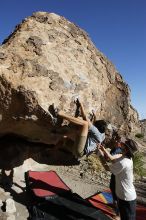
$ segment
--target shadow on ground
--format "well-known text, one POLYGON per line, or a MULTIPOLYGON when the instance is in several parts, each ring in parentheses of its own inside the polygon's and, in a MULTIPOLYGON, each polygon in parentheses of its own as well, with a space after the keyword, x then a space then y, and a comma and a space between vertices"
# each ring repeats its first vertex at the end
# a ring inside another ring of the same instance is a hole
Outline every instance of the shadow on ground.
POLYGON ((146 180, 143 180, 139 181, 139 182, 135 184, 137 195, 137 201, 138 203, 146 206, 146 180))
MULTIPOLYGON (((55 165, 57 166, 62 165, 67 165, 65 166, 79 164, 79 163, 72 155, 72 154, 62 149, 58 150, 56 150, 54 146, 41 143, 33 143, 26 140, 22 137, 20 137, 12 135, 7 135, 0 138, 0 167, 1 171, 0 178, 0 186, 4 191, 4 195, 5 195, 5 192, 9 192, 14 201, 28 207, 32 202, 31 200, 31 196, 26 192, 26 188, 21 186, 17 183, 13 181, 14 168, 21 166, 24 162, 26 160, 30 158, 31 158, 40 164, 55 165), (18 193, 18 190, 14 190, 15 187, 19 188, 20 193, 18 193), (9 173, 7 176, 7 171, 9 171, 9 173)), ((5 213, 5 208, 3 205, 3 209, 5 213)), ((7 198, 4 196, 5 199, 7 198)))
POLYGON ((42 164, 55 165, 73 165, 78 164, 77 160, 75 159, 71 153, 66 151, 62 149, 57 150, 53 145, 49 145, 41 143, 33 143, 26 140, 24 138, 11 135, 6 135, 8 136, 3 136, 0 140, 0 169, 10 170, 23 164, 23 163, 26 159, 31 158, 35 160, 37 162, 42 164))

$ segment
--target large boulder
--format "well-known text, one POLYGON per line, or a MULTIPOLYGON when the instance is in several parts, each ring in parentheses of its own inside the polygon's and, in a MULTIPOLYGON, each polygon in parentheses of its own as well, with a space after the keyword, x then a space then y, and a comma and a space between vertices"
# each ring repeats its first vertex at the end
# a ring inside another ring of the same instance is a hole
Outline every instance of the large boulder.
POLYGON ((84 31, 74 24, 62 17, 53 13, 37 12, 30 17, 26 18, 3 43, 0 48, 0 132, 1 136, 6 134, 11 133, 23 136, 33 141, 39 141, 51 144, 56 144, 60 136, 54 133, 54 126, 51 121, 51 117, 47 114, 49 106, 53 103, 68 114, 74 115, 75 111, 74 96, 80 96, 88 114, 92 109, 96 109, 97 118, 109 120, 113 124, 125 132, 129 132, 131 128, 130 123, 130 108, 130 91, 128 85, 123 81, 122 77, 117 71, 114 66, 94 45, 84 31))

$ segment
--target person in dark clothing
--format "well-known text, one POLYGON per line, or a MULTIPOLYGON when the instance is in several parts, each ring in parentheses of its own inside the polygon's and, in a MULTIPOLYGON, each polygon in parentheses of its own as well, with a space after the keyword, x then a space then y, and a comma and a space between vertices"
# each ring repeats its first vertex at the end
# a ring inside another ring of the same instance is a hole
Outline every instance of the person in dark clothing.
MULTIPOLYGON (((114 137, 114 142, 113 147, 110 152, 110 153, 113 157, 113 160, 115 160, 121 157, 122 155, 122 151, 121 138, 116 132, 114 136, 113 139, 114 137)), ((116 214, 117 215, 119 215, 119 211, 117 202, 117 198, 115 190, 116 185, 114 184, 116 184, 115 181, 115 176, 112 172, 110 180, 110 188, 112 195, 113 199, 113 203, 116 214)))

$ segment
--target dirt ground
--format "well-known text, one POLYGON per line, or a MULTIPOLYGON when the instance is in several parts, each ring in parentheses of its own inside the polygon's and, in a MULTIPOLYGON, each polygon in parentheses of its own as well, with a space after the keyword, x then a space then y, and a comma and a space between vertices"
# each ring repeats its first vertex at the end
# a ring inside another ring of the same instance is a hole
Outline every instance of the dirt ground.
MULTIPOLYGON (((29 215, 28 211, 26 207, 30 205, 30 200, 25 190, 25 186, 24 173, 29 170, 38 171, 45 171, 54 170, 72 190, 73 192, 78 193, 81 197, 86 198, 96 193, 105 189, 109 186, 110 173, 104 170, 101 166, 97 161, 94 155, 88 158, 85 157, 79 162, 68 153, 61 150, 56 151, 51 147, 43 144, 33 143, 29 143, 24 140, 18 139, 17 140, 9 138, 6 142, 5 140, 0 140, 0 153, 1 157, 0 166, 1 171, 0 180, 0 220, 26 220, 29 215), (9 170, 13 171, 11 176, 7 177, 3 172, 3 170, 9 170), (11 197, 13 205, 12 204, 7 207, 7 201, 11 197)), ((143 182, 138 181, 136 184, 136 188, 138 193, 138 200, 142 203, 146 205, 146 198, 145 191, 146 181, 144 178, 143 182)))
MULTIPOLYGON (((52 165, 40 164, 34 160, 32 159, 27 159, 22 165, 14 169, 13 184, 14 185, 10 188, 5 188, 5 190, 2 186, 0 189, 0 198, 2 202, 5 202, 8 198, 12 198, 14 201, 16 209, 16 211, 14 214, 16 220, 25 220, 27 219, 29 215, 26 206, 30 205, 29 204, 29 198, 27 198, 27 195, 25 191, 25 188, 24 173, 29 170, 39 171, 43 171, 54 170, 72 190, 72 191, 77 193, 84 198, 86 198, 94 194, 99 191, 101 191, 105 188, 107 188, 107 182, 102 182, 102 178, 98 177, 98 179, 92 174, 85 176, 81 167, 81 165, 67 166, 56 166, 52 165)), ((8 216, 6 212, 1 212, 1 220, 3 219, 4 220, 8 216)))
POLYGON ((0 178, 0 220, 26 220, 28 217, 28 211, 26 207, 29 206, 30 202, 29 198, 25 190, 25 184, 24 173, 29 170, 38 171, 45 171, 54 170, 72 190, 73 192, 77 193, 84 198, 86 198, 92 195, 97 192, 102 190, 107 187, 110 176, 103 172, 95 172, 91 165, 89 160, 85 157, 79 162, 69 153, 65 152, 61 150, 55 150, 49 146, 43 144, 37 143, 30 143, 24 140, 8 137, 8 139, 0 139, 0 156, 1 154, 0 167, 1 171, 0 178), (10 197, 13 204, 9 205, 11 207, 8 207, 7 202, 10 197), (11 175, 5 174, 4 170, 11 170, 11 175))

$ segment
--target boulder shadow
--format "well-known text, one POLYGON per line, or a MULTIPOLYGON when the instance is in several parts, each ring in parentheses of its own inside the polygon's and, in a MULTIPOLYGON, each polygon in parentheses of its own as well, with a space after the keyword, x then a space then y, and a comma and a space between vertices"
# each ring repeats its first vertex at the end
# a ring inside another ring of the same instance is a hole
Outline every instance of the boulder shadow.
POLYGON ((18 136, 10 134, 0 138, 0 169, 9 170, 10 170, 23 164, 25 160, 29 159, 30 158, 34 159, 35 161, 41 164, 56 165, 67 165, 65 166, 78 164, 78 162, 74 156, 68 151, 60 148, 62 147, 61 144, 58 150, 54 145, 50 145, 42 143, 35 143, 27 141, 25 138, 18 136))
POLYGON ((13 181, 14 168, 23 165, 24 161, 30 158, 41 164, 54 165, 58 166, 61 165, 67 165, 65 166, 79 164, 79 162, 74 158, 72 154, 62 149, 55 150, 55 146, 42 143, 33 143, 28 141, 23 137, 18 136, 10 134, 0 138, 0 167, 1 171, 0 176, 0 187, 4 189, 5 192, 9 192, 15 202, 22 204, 27 207, 32 203, 31 198, 31 196, 26 192, 26 188, 19 185, 18 184, 18 183, 13 181), (15 186, 18 188, 20 188, 21 192, 19 194, 18 192, 14 190, 15 186), (8 175, 6 174, 9 173, 8 175))

